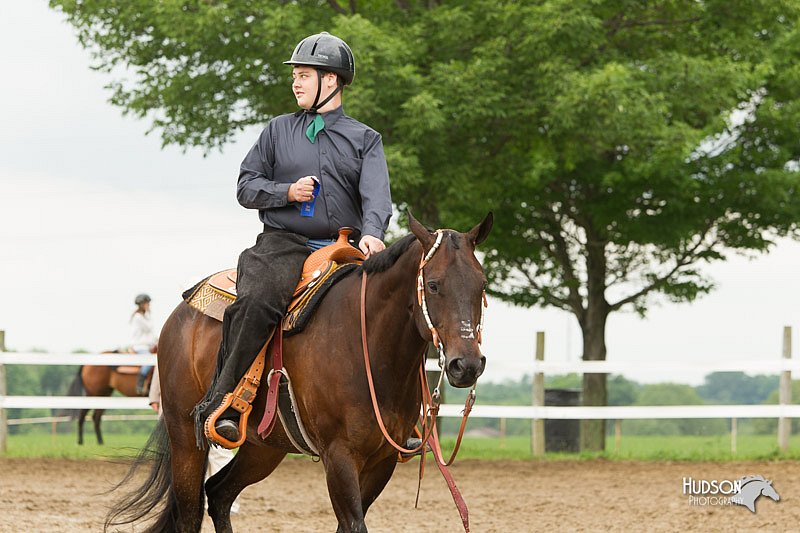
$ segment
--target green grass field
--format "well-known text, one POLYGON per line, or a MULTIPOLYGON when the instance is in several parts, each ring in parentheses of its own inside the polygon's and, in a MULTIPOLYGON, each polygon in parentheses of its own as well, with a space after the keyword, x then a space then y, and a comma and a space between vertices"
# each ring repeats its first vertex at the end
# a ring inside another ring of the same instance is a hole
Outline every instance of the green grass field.
MULTIPOLYGON (((736 455, 731 455, 729 435, 711 436, 623 436, 619 452, 614 452, 614 437, 607 439, 608 450, 604 453, 584 453, 578 454, 548 453, 544 460, 579 460, 597 458, 612 460, 639 460, 650 461, 665 460, 710 461, 771 459, 800 459, 800 438, 796 437, 792 439, 790 451, 783 455, 778 452, 776 437, 769 435, 742 435, 738 438, 736 455)), ((86 435, 86 444, 78 447, 75 435, 63 433, 54 435, 44 432, 9 436, 7 457, 29 457, 80 459, 118 459, 134 456, 140 447, 146 442, 148 435, 144 433, 132 434, 108 433, 104 435, 106 442, 103 446, 97 445, 91 432, 86 435)), ((459 453, 459 459, 512 460, 531 460, 530 441, 529 437, 509 437, 504 439, 496 438, 465 438, 459 453)), ((443 451, 447 457, 454 444, 454 438, 443 438, 443 451)))
POLYGON ((124 434, 104 433, 105 444, 101 446, 97 444, 94 434, 90 431, 85 436, 85 445, 78 446, 76 434, 61 433, 54 435, 43 432, 28 433, 19 435, 12 435, 8 436, 7 457, 83 459, 115 459, 135 456, 138 451, 145 443, 149 435, 144 433, 124 434))

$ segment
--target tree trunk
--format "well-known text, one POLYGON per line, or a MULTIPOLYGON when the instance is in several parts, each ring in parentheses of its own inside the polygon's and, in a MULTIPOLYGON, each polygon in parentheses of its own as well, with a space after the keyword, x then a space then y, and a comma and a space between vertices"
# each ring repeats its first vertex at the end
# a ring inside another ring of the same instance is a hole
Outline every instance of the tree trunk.
MULTIPOLYGON (((610 311, 605 295, 606 267, 605 244, 597 241, 591 241, 587 246, 587 306, 579 320, 583 337, 583 361, 601 361, 606 359, 605 331, 607 318, 610 311)), ((583 406, 607 406, 607 374, 583 374, 583 406)), ((605 420, 581 420, 581 451, 605 451, 605 420)))
MULTIPOLYGON (((603 314, 587 321, 586 327, 582 326, 584 351, 583 352, 583 360, 589 361, 606 360, 605 329, 607 313, 603 314)), ((583 374, 583 406, 607 406, 607 374, 583 374)), ((605 420, 581 420, 581 451, 603 451, 605 447, 605 420)))

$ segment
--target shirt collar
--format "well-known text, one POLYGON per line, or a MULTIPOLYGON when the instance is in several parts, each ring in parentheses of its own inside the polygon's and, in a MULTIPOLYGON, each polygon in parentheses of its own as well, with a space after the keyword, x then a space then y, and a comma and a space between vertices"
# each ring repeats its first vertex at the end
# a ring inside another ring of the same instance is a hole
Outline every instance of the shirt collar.
MULTIPOLYGON (((328 112, 319 114, 324 118, 326 128, 333 126, 340 117, 344 116, 343 105, 340 106, 328 112)), ((303 122, 304 124, 308 124, 313 118, 314 113, 309 113, 302 109, 295 112, 295 116, 303 117, 303 122), (306 118, 303 116, 309 116, 306 118)))

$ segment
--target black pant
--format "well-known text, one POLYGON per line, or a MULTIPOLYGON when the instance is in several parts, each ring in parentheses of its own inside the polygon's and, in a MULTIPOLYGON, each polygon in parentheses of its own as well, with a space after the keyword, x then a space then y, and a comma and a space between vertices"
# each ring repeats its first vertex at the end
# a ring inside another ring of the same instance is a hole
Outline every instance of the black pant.
POLYGON ((225 310, 223 321, 223 337, 218 355, 214 380, 206 395, 195 408, 196 423, 200 431, 205 420, 220 404, 224 395, 232 391, 245 373, 266 341, 273 328, 278 327, 288 307, 294 290, 301 277, 303 265, 311 251, 306 247, 307 238, 297 234, 271 229, 259 235, 254 246, 243 251, 239 258, 237 269, 237 300, 225 310))

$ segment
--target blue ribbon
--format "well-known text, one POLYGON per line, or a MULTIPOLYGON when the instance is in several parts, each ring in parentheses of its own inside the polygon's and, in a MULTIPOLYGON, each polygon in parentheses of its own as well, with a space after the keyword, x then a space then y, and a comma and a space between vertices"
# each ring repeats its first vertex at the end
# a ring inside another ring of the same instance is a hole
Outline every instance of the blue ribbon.
POLYGON ((314 213, 315 205, 316 200, 321 187, 321 184, 318 178, 312 177, 315 183, 313 191, 313 199, 309 201, 303 202, 301 204, 300 214, 304 217, 313 217, 314 213))

